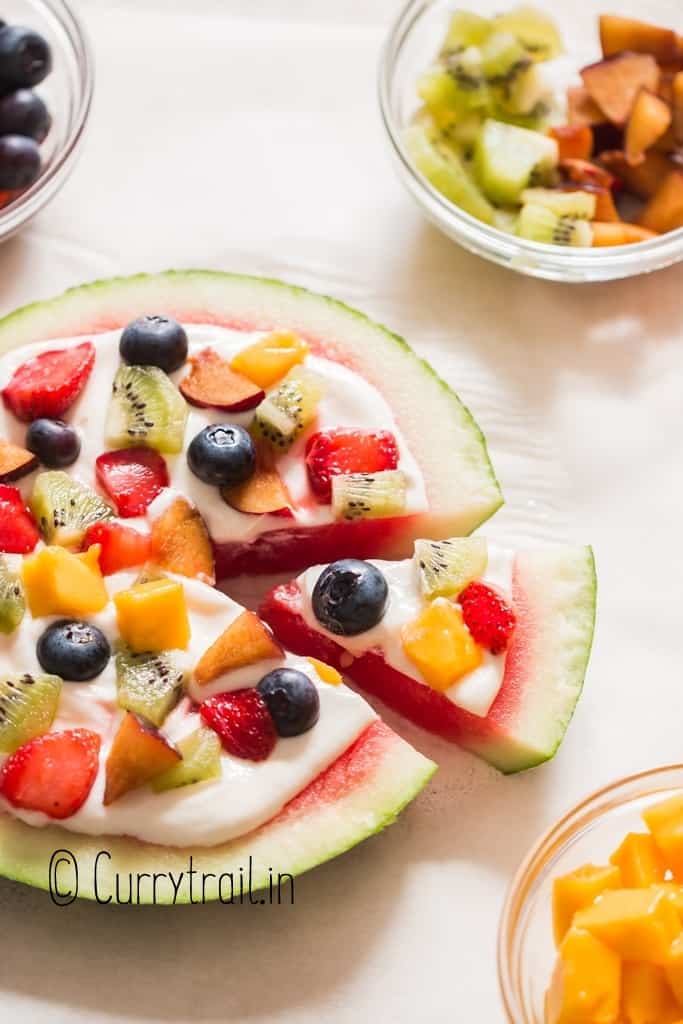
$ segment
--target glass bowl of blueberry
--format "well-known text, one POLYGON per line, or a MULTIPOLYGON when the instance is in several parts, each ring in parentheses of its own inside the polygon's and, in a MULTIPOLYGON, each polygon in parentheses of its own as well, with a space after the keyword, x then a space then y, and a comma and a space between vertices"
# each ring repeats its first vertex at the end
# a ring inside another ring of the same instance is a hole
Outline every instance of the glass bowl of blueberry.
POLYGON ((93 87, 93 62, 90 48, 79 20, 64 0, 0 0, 0 241, 14 234, 56 194, 72 170, 83 136, 90 109, 93 87))

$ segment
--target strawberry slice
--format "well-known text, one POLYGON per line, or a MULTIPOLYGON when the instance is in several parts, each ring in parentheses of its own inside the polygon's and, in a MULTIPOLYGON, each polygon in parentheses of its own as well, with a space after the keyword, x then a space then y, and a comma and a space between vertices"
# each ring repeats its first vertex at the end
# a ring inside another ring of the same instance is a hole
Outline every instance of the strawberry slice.
POLYGON ((64 819, 75 813, 87 799, 98 772, 100 736, 86 728, 44 734, 25 744, 7 758, 0 773, 0 793, 15 807, 41 812, 55 819, 64 819))
POLYGON ((141 565, 151 556, 151 537, 119 522, 108 520, 96 523, 90 526, 85 535, 83 545, 84 550, 95 544, 100 544, 99 563, 101 571, 105 576, 125 569, 141 565))
POLYGON ((322 503, 331 503, 332 477, 339 474, 360 473, 373 473, 397 468, 399 458, 398 446, 394 435, 388 431, 367 431, 355 429, 340 428, 318 432, 311 436, 306 447, 306 464, 312 489, 322 503))
POLYGON ((34 518, 25 506, 20 491, 12 486, 0 484, 0 552, 9 553, 26 554, 33 551, 40 537, 34 518))
POLYGON ((61 417, 79 396, 89 377, 95 361, 95 346, 89 341, 73 347, 44 352, 19 366, 2 392, 5 405, 21 420, 28 422, 41 417, 55 419, 61 417))
POLYGON ((200 714, 205 723, 211 727, 219 736, 226 751, 234 756, 255 761, 265 760, 272 752, 276 744, 277 736, 270 713, 265 702, 257 690, 249 688, 218 694, 206 700, 200 707, 200 714))
POLYGON ((119 516, 125 518, 144 515, 149 505, 169 483, 168 471, 163 457, 153 449, 142 447, 134 447, 105 453, 99 456, 96 461, 96 476, 99 484, 113 501, 119 516))
POLYGON ((463 620, 476 642, 494 654, 502 654, 506 649, 516 624, 516 618, 513 610, 496 590, 480 582, 475 581, 469 584, 459 595, 458 601, 462 609, 463 620))

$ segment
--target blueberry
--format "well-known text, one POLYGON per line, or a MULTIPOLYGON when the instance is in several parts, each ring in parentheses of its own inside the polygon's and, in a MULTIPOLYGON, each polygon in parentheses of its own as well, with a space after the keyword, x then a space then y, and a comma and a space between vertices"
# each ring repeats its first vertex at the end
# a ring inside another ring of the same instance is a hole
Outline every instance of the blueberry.
POLYGON ((10 134, 30 137, 41 143, 48 134, 51 122, 50 115, 46 106, 42 99, 30 89, 20 89, 0 98, 0 136, 10 134))
POLYGON ((63 421, 41 418, 32 422, 27 431, 26 438, 26 447, 39 458, 40 462, 50 469, 56 469, 65 467, 74 463, 80 454, 81 442, 77 431, 71 426, 63 421))
POLYGON ((244 482, 252 476, 256 467, 256 449, 251 435, 241 426, 226 423, 207 426, 194 437, 188 448, 187 458, 190 469, 201 480, 208 484, 219 486, 233 486, 244 482))
POLYGON ((385 612, 388 599, 388 589, 385 577, 376 567, 367 562, 354 559, 343 559, 329 565, 320 575, 313 590, 312 599, 313 612, 320 623, 332 633, 343 636, 354 636, 372 628, 380 622, 385 612))
POLYGON ((279 737, 291 737, 299 735, 311 729, 316 723, 319 717, 319 697, 317 688, 306 674, 298 670, 287 668, 279 668, 269 673, 261 679, 257 687, 269 710, 279 737))
POLYGON ((41 635, 37 644, 37 655, 39 663, 45 671, 59 676, 68 681, 80 682, 90 680, 101 673, 109 661, 111 654, 109 643, 103 633, 96 626, 83 621, 63 619, 52 623, 41 635))
POLYGON ((173 319, 158 315, 149 315, 138 318, 127 326, 122 333, 119 346, 120 354, 125 363, 136 365, 154 365, 169 373, 179 369, 187 359, 188 349, 188 339, 183 326, 173 319))
POLYGON ((26 188, 35 182, 39 175, 41 167, 41 158, 39 146, 33 139, 20 135, 7 135, 0 137, 0 189, 9 191, 26 188))
POLYGON ((50 48, 43 36, 31 29, 19 26, 5 26, 0 31, 0 82, 17 87, 32 87, 44 80, 52 69, 52 57, 50 48))

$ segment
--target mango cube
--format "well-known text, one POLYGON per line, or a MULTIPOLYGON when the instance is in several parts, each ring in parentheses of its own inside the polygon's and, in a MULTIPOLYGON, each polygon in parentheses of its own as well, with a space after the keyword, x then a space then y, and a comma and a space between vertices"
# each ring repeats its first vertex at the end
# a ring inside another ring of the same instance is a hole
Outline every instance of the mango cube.
POLYGON ((178 582, 168 579, 159 579, 136 585, 127 590, 118 592, 114 597, 117 613, 118 628, 122 640, 138 653, 147 651, 156 652, 173 649, 186 649, 190 638, 190 628, 183 586, 178 582))
POLYGON ((629 1024, 660 1024, 661 1018, 673 1001, 664 969, 655 965, 644 963, 624 963, 622 970, 622 1014, 629 1024))
POLYGON ((553 926, 556 946, 559 947, 570 927, 576 912, 592 905, 596 899, 607 889, 619 889, 622 885, 620 870, 614 865, 605 866, 585 865, 571 873, 555 879, 553 886, 553 926))
POLYGON ((56 615, 79 617, 97 613, 107 605, 109 598, 99 566, 100 545, 93 545, 84 554, 75 554, 60 546, 47 546, 23 562, 22 574, 28 604, 33 617, 56 615))
POLYGON ((654 838, 656 844, 662 854, 667 865, 678 879, 683 880, 683 795, 678 795, 653 806, 643 813, 643 817, 654 838))
POLYGON ((666 865, 663 857, 652 835, 645 833, 629 833, 610 859, 611 864, 616 865, 620 870, 624 888, 634 888, 645 887, 664 882, 666 874, 666 865))
POLYGON ((309 657, 308 660, 321 680, 329 685, 339 685, 342 681, 342 677, 337 669, 325 662, 319 660, 313 657, 309 657))
POLYGON ((232 369, 243 374, 259 387, 265 390, 270 388, 284 377, 292 367, 302 362, 310 350, 307 343, 294 332, 282 331, 275 331, 238 352, 231 362, 232 369))
POLYGON ((546 1000, 546 1024, 616 1024, 619 1018, 621 991, 621 963, 618 955, 604 945, 588 932, 572 927, 563 940, 546 1000))
POLYGON ((416 619, 403 627, 401 635, 404 653, 420 672, 426 683, 435 690, 442 692, 448 689, 463 676, 477 668, 482 663, 482 652, 465 625, 460 608, 448 599, 439 598, 426 607, 416 619))
POLYGON ((671 989, 679 1004, 683 1007, 683 933, 672 944, 670 952, 669 962, 666 968, 666 976, 671 989))
POLYGON ((656 890, 642 889, 607 890, 590 908, 577 912, 573 923, 579 929, 588 931, 626 961, 640 961, 661 966, 668 964, 672 942, 681 933, 681 921, 675 909, 665 894, 656 890))

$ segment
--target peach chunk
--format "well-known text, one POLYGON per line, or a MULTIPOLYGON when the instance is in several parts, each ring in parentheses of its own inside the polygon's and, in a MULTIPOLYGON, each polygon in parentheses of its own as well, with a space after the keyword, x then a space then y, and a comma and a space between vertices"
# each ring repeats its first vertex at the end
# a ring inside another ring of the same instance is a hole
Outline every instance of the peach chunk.
POLYGON ((653 231, 662 233, 674 230, 683 226, 683 169, 672 169, 657 191, 652 197, 638 218, 638 222, 641 227, 653 231))
POLYGON ((162 569, 192 578, 196 578, 211 585, 215 583, 214 560, 213 551, 207 529, 199 512, 185 498, 178 496, 152 524, 151 533, 152 558, 155 565, 162 569))
POLYGON ((644 160, 636 166, 630 165, 622 151, 614 150, 601 154, 601 160, 617 177, 621 179, 627 191, 642 199, 649 199, 655 194, 669 173, 672 169, 672 163, 666 156, 653 150, 645 154, 644 160))
POLYGON ((592 128, 585 124, 570 124, 552 127, 549 134, 558 142, 559 159, 590 159, 593 149, 593 135, 592 128))
POLYGON ((281 659, 283 655, 282 648, 275 641, 268 627, 252 611, 244 611, 230 624, 202 656, 194 671, 195 682, 199 685, 205 685, 227 672, 265 660, 281 659))
POLYGON ((665 135, 671 124, 672 118, 671 109, 661 98, 645 89, 641 89, 636 98, 625 129, 625 153, 627 161, 632 164, 636 164, 642 161, 647 150, 665 135))
POLYGON ((605 58, 618 55, 626 51, 649 54, 662 64, 678 60, 678 47, 676 33, 672 30, 634 19, 612 15, 601 15, 599 21, 599 28, 602 51, 605 58))
POLYGON ((131 790, 147 783, 179 763, 181 759, 180 753, 151 725, 130 711, 125 714, 113 741, 106 763, 106 781, 103 802, 107 806, 131 790))
POLYGON ((582 80, 591 97, 611 122, 618 125, 625 125, 639 91, 644 88, 656 93, 660 78, 660 70, 654 58, 648 54, 630 53, 623 53, 586 67, 581 72, 582 80))
POLYGON ((655 237, 657 233, 632 223, 620 221, 616 222, 602 222, 594 221, 592 225, 593 231, 593 247, 606 247, 633 244, 650 240, 655 237))

